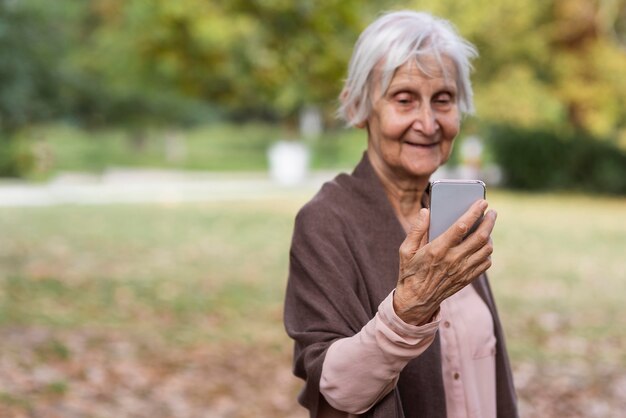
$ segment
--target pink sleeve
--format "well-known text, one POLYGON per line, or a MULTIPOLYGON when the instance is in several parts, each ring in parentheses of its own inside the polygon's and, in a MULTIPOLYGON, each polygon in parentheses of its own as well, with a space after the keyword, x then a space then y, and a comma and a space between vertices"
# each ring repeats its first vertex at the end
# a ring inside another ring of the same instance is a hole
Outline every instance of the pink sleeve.
POLYGON ((368 410, 393 389, 402 370, 409 361, 423 353, 433 341, 439 325, 439 314, 433 322, 420 326, 413 326, 402 321, 393 310, 393 291, 380 305, 377 314, 354 336, 335 341, 328 349, 323 365, 320 384, 320 390, 328 403, 336 409, 354 414, 360 414, 368 410))

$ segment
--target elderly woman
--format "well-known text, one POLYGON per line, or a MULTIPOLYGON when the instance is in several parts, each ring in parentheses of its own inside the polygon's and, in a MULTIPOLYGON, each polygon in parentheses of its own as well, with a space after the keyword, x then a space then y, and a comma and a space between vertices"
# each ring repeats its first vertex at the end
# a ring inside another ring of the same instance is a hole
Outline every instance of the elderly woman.
POLYGON ((485 272, 491 265, 492 244, 490 236, 497 217, 484 200, 475 203, 453 226, 432 242, 427 242, 429 219, 427 188, 431 174, 448 159, 464 113, 472 113, 472 91, 469 79, 470 60, 477 55, 473 46, 458 36, 449 23, 424 13, 404 11, 385 14, 363 31, 355 47, 341 99, 340 115, 351 125, 365 130, 368 139, 366 153, 351 175, 343 174, 323 186, 316 196, 300 210, 296 219, 290 257, 290 269, 285 306, 285 323, 288 334, 295 340, 294 372, 306 382, 299 399, 313 417, 345 417, 357 415, 372 417, 517 417, 516 398, 501 326, 485 272), (485 215, 477 230, 464 239, 469 227, 485 215))

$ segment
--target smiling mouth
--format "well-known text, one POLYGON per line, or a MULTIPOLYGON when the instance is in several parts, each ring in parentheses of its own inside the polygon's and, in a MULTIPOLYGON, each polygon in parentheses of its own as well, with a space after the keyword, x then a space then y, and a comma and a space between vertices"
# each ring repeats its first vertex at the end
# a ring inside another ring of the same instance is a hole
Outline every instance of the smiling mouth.
POLYGON ((439 146, 439 142, 436 142, 427 144, 415 143, 407 141, 404 141, 404 144, 408 145, 412 147, 424 149, 428 149, 436 147, 438 144, 439 146))

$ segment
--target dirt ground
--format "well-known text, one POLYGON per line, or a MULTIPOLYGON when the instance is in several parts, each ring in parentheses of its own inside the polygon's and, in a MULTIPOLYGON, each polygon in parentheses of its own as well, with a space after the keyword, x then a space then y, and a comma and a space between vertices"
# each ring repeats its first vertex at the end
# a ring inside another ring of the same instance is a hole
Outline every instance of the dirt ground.
MULTIPOLYGON (((134 340, 115 332, 75 331, 13 328, 1 330, 0 335, 2 354, 0 361, 0 417, 44 417, 48 418, 101 417, 136 417, 277 418, 304 418, 308 415, 295 400, 301 384, 291 373, 291 348, 288 344, 256 346, 252 343, 208 343, 194 347, 181 347, 160 341, 134 340)), ((514 365, 522 417, 620 417, 626 409, 626 371, 581 364, 564 367, 523 363, 514 365)))

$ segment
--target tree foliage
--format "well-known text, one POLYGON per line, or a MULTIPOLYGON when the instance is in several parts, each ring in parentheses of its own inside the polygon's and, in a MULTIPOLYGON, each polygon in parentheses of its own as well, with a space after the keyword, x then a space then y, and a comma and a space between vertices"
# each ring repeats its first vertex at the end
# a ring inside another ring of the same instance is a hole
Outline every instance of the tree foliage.
POLYGON ((287 119, 309 104, 319 105, 328 115, 332 114, 355 40, 362 29, 382 10, 403 8, 426 9, 451 20, 480 51, 473 77, 479 118, 476 123, 504 122, 524 126, 566 126, 593 135, 607 137, 626 143, 626 26, 626 0, 548 0, 541 2, 510 0, 428 0, 382 1, 365 5, 355 0, 298 1, 280 0, 102 0, 40 2, 35 0, 0 0, 0 114, 3 130, 12 129, 47 118, 67 117, 83 122, 134 125, 153 123, 168 124, 207 119, 217 109, 239 118, 287 119))
POLYGON ((60 115, 65 106, 63 85, 65 75, 61 70, 61 58, 68 49, 71 25, 65 25, 72 17, 72 8, 62 12, 58 9, 38 2, 24 2, 1 0, 0 5, 0 86, 0 132, 10 132, 25 124, 60 115))
POLYGON ((622 76, 626 71, 626 0, 553 0, 538 2, 509 0, 489 1, 461 1, 441 0, 437 1, 414 1, 411 6, 429 9, 455 22, 462 34, 477 45, 481 55, 476 64, 474 79, 477 107, 480 118, 490 122, 505 122, 526 127, 556 126, 569 127, 591 135, 609 137, 626 145, 626 79, 622 76))
MULTIPOLYGON (((98 2, 94 10, 101 20, 100 28, 94 33, 91 53, 119 58, 105 65, 108 78, 120 89, 131 90, 140 84, 148 88, 156 86, 183 96, 210 101, 242 117, 284 117, 294 113, 302 104, 324 102, 336 95, 356 33, 362 29, 364 9, 355 0, 315 2, 268 1, 224 1, 182 0, 175 2, 164 0, 111 0, 98 2)), ((89 58, 90 63, 99 61, 89 58)))

